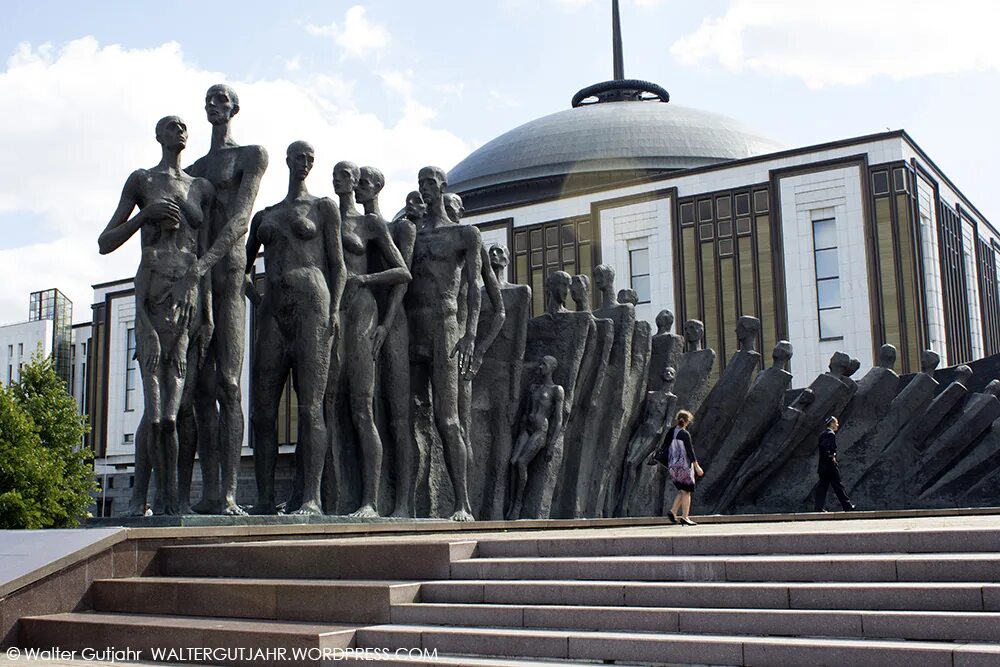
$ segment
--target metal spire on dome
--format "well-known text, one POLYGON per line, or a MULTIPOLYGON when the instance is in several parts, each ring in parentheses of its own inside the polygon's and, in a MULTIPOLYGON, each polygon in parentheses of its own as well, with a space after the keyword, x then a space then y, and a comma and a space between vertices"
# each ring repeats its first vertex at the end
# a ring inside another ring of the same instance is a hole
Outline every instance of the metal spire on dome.
POLYGON ((612 0, 613 56, 613 78, 616 82, 624 80, 624 70, 622 40, 620 21, 619 0, 612 0))
POLYGON ((652 101, 669 102, 669 93, 659 85, 647 81, 628 79, 624 77, 623 53, 619 4, 619 0, 612 0, 612 25, 613 79, 585 87, 573 96, 571 104, 573 108, 581 106, 606 102, 637 101, 652 101))

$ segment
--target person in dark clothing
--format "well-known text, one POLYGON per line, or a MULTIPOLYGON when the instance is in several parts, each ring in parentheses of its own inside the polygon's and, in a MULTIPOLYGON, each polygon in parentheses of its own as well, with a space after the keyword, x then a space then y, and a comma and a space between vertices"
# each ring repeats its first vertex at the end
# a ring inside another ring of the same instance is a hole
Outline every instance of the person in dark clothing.
POLYGON ((845 512, 856 509, 848 497, 843 485, 840 476, 837 459, 836 433, 839 428, 839 422, 836 418, 831 416, 826 421, 827 427, 819 437, 818 448, 819 455, 818 462, 818 470, 819 482, 816 489, 814 511, 819 512, 825 511, 826 500, 828 489, 831 485, 845 512))
POLYGON ((687 429, 693 419, 693 415, 688 410, 680 410, 676 417, 676 426, 670 433, 669 469, 673 483, 678 490, 672 507, 667 516, 671 522, 691 526, 698 525, 689 518, 692 497, 695 487, 695 476, 701 477, 705 474, 698 462, 694 451, 691 437, 687 429), (679 479, 674 470, 675 467, 685 472, 684 479, 679 479), (683 446, 683 458, 677 450, 676 442, 683 446))

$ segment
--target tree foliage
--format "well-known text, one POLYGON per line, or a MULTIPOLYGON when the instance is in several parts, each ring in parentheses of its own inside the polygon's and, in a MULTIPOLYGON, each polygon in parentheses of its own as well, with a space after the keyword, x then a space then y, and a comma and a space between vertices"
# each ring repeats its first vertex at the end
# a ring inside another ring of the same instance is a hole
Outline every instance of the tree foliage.
POLYGON ((39 528, 76 526, 92 501, 90 493, 96 488, 91 453, 81 444, 88 427, 84 418, 80 416, 75 400, 68 394, 64 383, 56 373, 51 358, 36 354, 29 363, 22 367, 20 380, 7 388, 0 387, 0 528, 39 528))

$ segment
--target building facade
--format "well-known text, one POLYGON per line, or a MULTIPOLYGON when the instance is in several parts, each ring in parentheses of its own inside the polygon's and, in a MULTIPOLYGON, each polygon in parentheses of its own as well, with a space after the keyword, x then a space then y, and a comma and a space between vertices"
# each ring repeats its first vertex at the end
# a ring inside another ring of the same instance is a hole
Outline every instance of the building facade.
POLYGON ((793 372, 804 379, 823 371, 833 351, 841 350, 863 361, 862 372, 873 364, 882 343, 897 346, 901 372, 918 371, 921 350, 930 348, 942 355, 942 365, 955 365, 999 352, 997 273, 1000 234, 905 132, 898 131, 644 176, 606 186, 520 199, 513 204, 476 206, 478 192, 471 190, 466 222, 479 226, 487 243, 500 242, 511 248, 510 280, 533 286, 535 315, 541 313, 543 278, 554 269, 589 274, 598 262, 615 267, 619 287, 632 287, 640 295, 639 316, 651 321, 661 308, 674 311, 679 325, 687 318, 705 322, 707 345, 717 350, 723 363, 736 350, 735 323, 740 315, 754 315, 763 321, 761 347, 767 352, 777 340, 787 339, 794 344, 793 372))
POLYGON ((29 298, 29 313, 27 321, 0 326, 0 384, 7 386, 19 379, 21 367, 38 351, 45 356, 52 355, 57 374, 65 381, 72 392, 75 379, 73 365, 74 339, 72 302, 58 289, 50 289, 30 293, 29 298))

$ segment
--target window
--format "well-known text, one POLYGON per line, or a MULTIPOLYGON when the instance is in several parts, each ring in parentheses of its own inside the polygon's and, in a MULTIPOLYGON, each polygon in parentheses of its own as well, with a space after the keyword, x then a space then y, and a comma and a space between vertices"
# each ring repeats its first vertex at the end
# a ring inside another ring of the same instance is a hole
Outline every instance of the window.
POLYGON ((888 172, 884 171, 879 171, 872 174, 873 184, 873 193, 876 195, 883 195, 889 193, 889 179, 888 172))
POLYGON ((19 343, 18 346, 18 357, 23 356, 23 343, 19 343))
POLYGON ((649 249, 647 248, 629 249, 630 276, 630 287, 636 291, 640 303, 648 303, 651 301, 650 292, 650 280, 649 249))
POLYGON ((12 345, 8 345, 8 357, 12 357, 13 355, 13 345, 11 344, 12 345))
POLYGON ((135 358, 136 352, 136 339, 134 326, 127 329, 126 346, 125 396, 125 411, 135 411, 137 363, 135 358))
POLYGON ((841 308, 836 220, 831 218, 813 220, 814 255, 816 277, 820 340, 843 339, 841 308))
POLYGON ((7 383, 8 387, 12 382, 13 374, 13 367, 12 365, 8 365, 7 379, 7 383))

